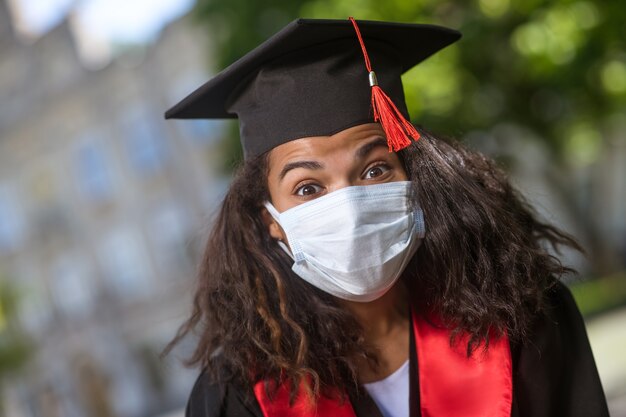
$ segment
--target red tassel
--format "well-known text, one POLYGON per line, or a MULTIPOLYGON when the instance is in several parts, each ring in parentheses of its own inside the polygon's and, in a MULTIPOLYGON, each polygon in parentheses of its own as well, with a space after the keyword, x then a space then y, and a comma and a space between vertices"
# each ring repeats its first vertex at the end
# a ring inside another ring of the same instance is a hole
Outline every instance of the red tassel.
POLYGON ((364 57, 366 67, 369 72, 370 84, 372 88, 372 106, 374 114, 374 120, 380 123, 386 135, 389 148, 389 151, 398 151, 410 145, 410 137, 417 141, 420 136, 418 132, 412 124, 405 118, 392 101, 378 85, 375 74, 372 70, 370 61, 358 26, 354 18, 350 17, 352 23, 356 32, 364 57))

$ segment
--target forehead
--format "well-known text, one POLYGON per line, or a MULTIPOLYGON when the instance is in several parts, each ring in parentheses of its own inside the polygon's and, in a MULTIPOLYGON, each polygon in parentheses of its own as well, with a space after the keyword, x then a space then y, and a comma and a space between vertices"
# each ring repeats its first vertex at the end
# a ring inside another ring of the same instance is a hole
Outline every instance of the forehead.
POLYGON ((287 142, 276 147, 269 153, 269 164, 270 170, 287 162, 305 157, 310 158, 322 158, 339 154, 350 153, 361 144, 363 140, 370 139, 374 137, 384 137, 384 132, 378 123, 368 123, 349 128, 330 136, 325 136, 307 137, 287 142))

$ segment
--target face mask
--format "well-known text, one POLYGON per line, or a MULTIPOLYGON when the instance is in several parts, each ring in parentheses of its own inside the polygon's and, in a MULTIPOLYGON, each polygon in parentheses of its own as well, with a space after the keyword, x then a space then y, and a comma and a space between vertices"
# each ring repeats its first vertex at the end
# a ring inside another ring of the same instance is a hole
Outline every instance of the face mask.
POLYGON ((366 302, 379 298, 392 287, 421 243, 425 230, 422 210, 418 208, 410 209, 411 181, 401 181, 374 185, 346 187, 279 213, 269 201, 264 205, 285 232, 291 251, 280 241, 281 246, 294 260, 292 270, 305 281, 334 296, 347 300, 366 302))

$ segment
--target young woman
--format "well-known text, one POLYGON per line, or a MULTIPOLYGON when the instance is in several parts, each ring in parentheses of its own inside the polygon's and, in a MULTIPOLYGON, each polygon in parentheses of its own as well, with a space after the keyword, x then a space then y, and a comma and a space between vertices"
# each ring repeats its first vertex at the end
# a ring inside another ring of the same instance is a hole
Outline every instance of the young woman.
POLYGON ((210 235, 201 267, 191 317, 183 324, 173 344, 192 331, 198 333, 198 344, 189 362, 203 368, 188 401, 186 416, 383 416, 387 417, 488 416, 609 416, 581 317, 568 290, 557 280, 567 269, 545 249, 545 245, 580 248, 568 235, 540 221, 491 160, 478 153, 408 124, 400 74, 460 37, 456 31, 428 25, 324 20, 297 20, 215 77, 167 112, 166 118, 239 118, 245 160, 230 186, 210 235))

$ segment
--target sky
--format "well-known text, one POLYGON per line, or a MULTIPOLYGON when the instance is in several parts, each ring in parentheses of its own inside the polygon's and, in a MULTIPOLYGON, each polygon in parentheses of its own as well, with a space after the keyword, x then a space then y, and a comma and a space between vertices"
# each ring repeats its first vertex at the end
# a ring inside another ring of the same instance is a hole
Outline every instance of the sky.
POLYGON ((68 12, 72 9, 73 16, 78 22, 83 30, 87 30, 91 37, 117 43, 140 43, 153 39, 165 24, 189 11, 196 0, 11 0, 12 6, 16 10, 19 17, 18 30, 27 36, 38 37, 61 21, 68 12))

